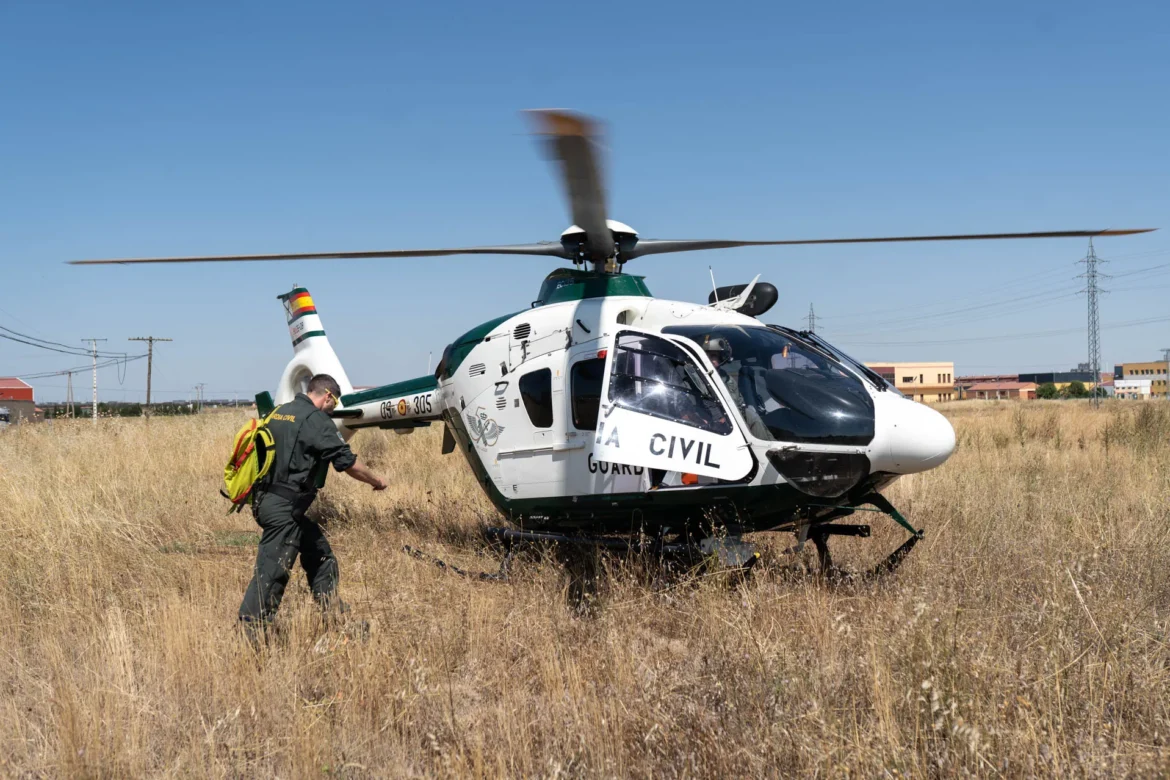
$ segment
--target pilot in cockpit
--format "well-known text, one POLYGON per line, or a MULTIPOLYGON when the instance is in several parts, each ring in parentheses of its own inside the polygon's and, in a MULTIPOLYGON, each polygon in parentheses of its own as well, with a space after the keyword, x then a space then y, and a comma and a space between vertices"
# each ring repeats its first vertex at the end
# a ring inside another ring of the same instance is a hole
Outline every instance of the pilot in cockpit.
POLYGON ((713 335, 704 339, 703 348, 732 399, 740 410, 752 435, 760 439, 769 440, 774 439, 759 414, 764 405, 762 400, 755 391, 752 368, 744 365, 733 357, 731 346, 727 339, 721 336, 713 335))

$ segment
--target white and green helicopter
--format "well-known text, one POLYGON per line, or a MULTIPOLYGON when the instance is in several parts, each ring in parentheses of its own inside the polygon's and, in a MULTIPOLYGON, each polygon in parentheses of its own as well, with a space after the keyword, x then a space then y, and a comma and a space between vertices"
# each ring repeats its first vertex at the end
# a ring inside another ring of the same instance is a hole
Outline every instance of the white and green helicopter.
POLYGON ((775 287, 758 281, 714 290, 706 304, 656 299, 640 276, 624 274, 625 264, 644 255, 752 246, 1089 237, 1147 232, 1142 229, 773 241, 643 239, 629 226, 607 218, 594 120, 566 111, 535 111, 530 113, 559 163, 574 223, 557 242, 449 249, 76 261, 80 263, 138 263, 428 257, 463 254, 537 255, 573 263, 548 275, 530 306, 473 327, 446 347, 434 374, 356 392, 331 346, 312 298, 304 287, 279 296, 285 307, 294 353, 274 392, 257 396, 260 412, 291 399, 315 372, 332 374, 344 390, 335 419, 344 437, 369 426, 407 433, 437 421, 444 425, 442 453, 462 452, 488 497, 514 527, 488 531, 504 541, 546 539, 623 547, 648 543, 662 550, 726 551, 740 565, 755 559, 719 540, 754 531, 794 532, 798 549, 811 539, 827 568, 829 535, 868 536, 870 527, 837 522, 867 504, 898 521, 912 535, 882 566, 892 570, 922 535, 880 493, 900 476, 936 468, 955 450, 955 433, 943 414, 905 397, 883 378, 812 333, 762 323, 759 319, 778 299, 775 287))

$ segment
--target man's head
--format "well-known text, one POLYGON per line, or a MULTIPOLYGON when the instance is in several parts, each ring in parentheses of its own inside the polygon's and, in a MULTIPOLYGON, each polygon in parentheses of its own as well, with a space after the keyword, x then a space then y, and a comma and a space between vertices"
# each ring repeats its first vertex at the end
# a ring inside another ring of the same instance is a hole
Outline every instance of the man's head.
POLYGON ((341 391, 337 381, 331 376, 327 374, 317 374, 311 378, 306 389, 306 393, 316 408, 329 413, 336 407, 339 402, 341 391))
POLYGON ((725 338, 718 336, 708 336, 703 346, 704 350, 714 366, 717 367, 731 359, 731 349, 730 345, 725 338))

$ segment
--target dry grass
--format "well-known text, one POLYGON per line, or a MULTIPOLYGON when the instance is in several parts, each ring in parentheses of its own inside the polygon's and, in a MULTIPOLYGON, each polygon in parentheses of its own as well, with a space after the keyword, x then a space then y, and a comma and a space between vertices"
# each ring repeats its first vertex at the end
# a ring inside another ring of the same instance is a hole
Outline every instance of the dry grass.
MULTIPOLYGON (((255 528, 249 516, 225 516, 217 478, 237 417, 44 424, 0 433, 0 775, 550 776, 889 775, 1156 775, 1170 773, 1170 553, 1167 500, 1170 471, 1170 412, 1152 403, 1114 404, 1094 413, 1085 404, 1035 402, 1024 405, 950 405, 960 449, 944 468, 899 482, 890 495, 928 535, 896 577, 880 585, 834 588, 766 573, 737 589, 711 579, 651 591, 631 569, 614 570, 594 615, 582 617, 565 606, 566 575, 551 562, 525 561, 511 585, 467 582, 399 552, 407 542, 473 568, 492 569, 493 559, 476 557, 475 529, 494 515, 457 455, 440 458, 438 433, 359 435, 355 446, 395 481, 384 495, 333 477, 322 509, 332 520, 346 598, 375 625, 367 643, 320 636, 302 574, 297 573, 282 610, 284 641, 256 657, 234 633, 236 608, 250 574, 255 528)), ((858 569, 894 548, 903 536, 882 522, 875 539, 837 543, 838 561, 858 569)))

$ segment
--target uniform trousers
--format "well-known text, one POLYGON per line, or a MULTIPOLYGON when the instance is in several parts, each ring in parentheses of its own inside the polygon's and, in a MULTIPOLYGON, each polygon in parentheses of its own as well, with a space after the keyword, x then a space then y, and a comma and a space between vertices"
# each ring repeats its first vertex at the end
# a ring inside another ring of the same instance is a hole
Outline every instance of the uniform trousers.
POLYGON ((254 517, 262 530, 252 579, 248 586, 239 610, 239 620, 246 624, 268 623, 278 610, 298 555, 307 576, 314 599, 325 608, 335 599, 339 577, 339 570, 336 558, 320 526, 305 516, 314 496, 310 495, 295 501, 274 493, 264 493, 257 496, 253 508, 254 517))

